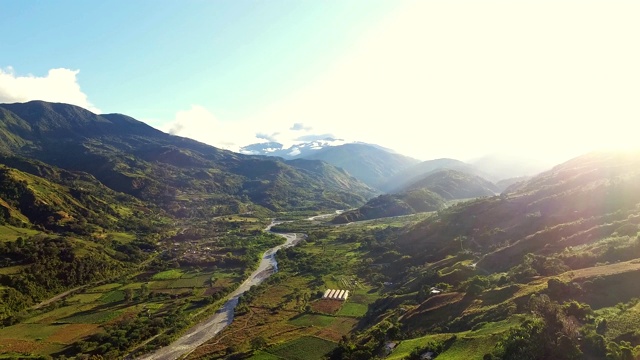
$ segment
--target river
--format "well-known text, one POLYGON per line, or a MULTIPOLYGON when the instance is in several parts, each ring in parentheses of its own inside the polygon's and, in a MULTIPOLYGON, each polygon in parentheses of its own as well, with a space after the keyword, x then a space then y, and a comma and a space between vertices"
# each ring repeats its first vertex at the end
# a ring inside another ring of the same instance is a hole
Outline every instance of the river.
MULTIPOLYGON (((192 352, 198 347, 215 336, 233 321, 234 314, 234 310, 238 303, 239 297, 253 286, 261 283, 277 270, 277 262, 275 258, 276 252, 282 248, 293 246, 300 237, 294 233, 273 233, 285 237, 286 242, 268 250, 264 253, 257 269, 233 292, 226 297, 226 301, 222 307, 214 314, 202 322, 189 329, 186 333, 169 345, 159 349, 152 353, 139 358, 141 360, 172 360, 177 359, 192 352)), ((271 227, 282 222, 272 222, 264 231, 270 231, 271 227)))

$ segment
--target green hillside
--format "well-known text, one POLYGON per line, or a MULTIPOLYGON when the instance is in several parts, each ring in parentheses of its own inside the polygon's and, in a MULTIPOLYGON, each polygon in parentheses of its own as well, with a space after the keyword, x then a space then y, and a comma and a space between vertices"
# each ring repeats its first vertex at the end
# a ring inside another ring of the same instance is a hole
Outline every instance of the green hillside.
POLYGON ((368 201, 365 205, 355 210, 347 211, 335 217, 333 223, 342 224, 357 221, 412 214, 443 209, 447 201, 496 195, 497 189, 494 184, 478 176, 454 170, 441 169, 433 172, 403 189, 397 193, 381 195, 368 201))
POLYGON ((371 258, 369 266, 386 279, 386 295, 369 308, 367 329, 334 352, 337 359, 379 356, 385 340, 408 344, 401 350, 409 360, 431 351, 446 359, 636 359, 640 352, 637 322, 633 326, 640 289, 636 285, 640 275, 640 177, 640 153, 594 153, 574 159, 513 188, 507 194, 458 204, 440 211, 435 215, 384 238, 371 239, 371 246, 384 247, 371 258), (399 334, 380 338, 375 332, 382 328, 392 329, 399 334), (500 323, 511 324, 506 327, 495 327, 500 323), (387 254, 397 252, 395 260, 387 254), (448 337, 435 337, 446 333, 448 337))
POLYGON ((445 204, 445 200, 437 194, 426 189, 417 189, 398 194, 388 194, 382 195, 370 200, 363 206, 355 210, 347 211, 335 217, 332 222, 336 224, 341 224, 358 221, 413 214, 420 212, 435 211, 444 208, 445 204))
POLYGON ((418 160, 399 154, 384 150, 378 147, 366 144, 346 144, 338 146, 331 146, 313 153, 304 157, 306 159, 312 159, 321 160, 345 170, 350 174, 354 176, 373 188, 379 189, 387 182, 389 178, 403 170, 408 168, 418 163, 418 160))
POLYGON ((214 215, 246 211, 252 203, 275 211, 348 207, 361 204, 374 194, 373 190, 351 176, 330 166, 310 168, 314 167, 301 161, 291 162, 276 158, 252 157, 221 150, 195 141, 166 134, 132 118, 119 114, 97 115, 76 106, 34 101, 24 104, 0 104, 0 119, 4 125, 0 132, 5 139, 4 150, 14 155, 35 159, 65 169, 89 173, 105 185, 116 191, 132 195, 142 200, 153 202, 176 216, 194 216, 194 212, 207 212, 214 215))
POLYGON ((492 196, 499 192, 497 187, 492 183, 478 176, 460 171, 444 169, 435 172, 409 185, 406 189, 428 189, 447 200, 464 199, 485 196, 492 196))
POLYGON ((486 174, 474 166, 455 159, 445 158, 440 158, 421 162, 410 166, 400 171, 388 178, 380 188, 386 192, 398 192, 406 188, 430 175, 443 170, 454 170, 488 179, 494 180, 490 174, 486 174))

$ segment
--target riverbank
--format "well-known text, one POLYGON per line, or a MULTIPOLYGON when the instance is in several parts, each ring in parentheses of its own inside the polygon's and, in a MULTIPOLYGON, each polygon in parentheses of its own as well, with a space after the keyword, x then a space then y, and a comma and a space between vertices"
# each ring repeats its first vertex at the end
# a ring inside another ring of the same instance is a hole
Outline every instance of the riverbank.
MULTIPOLYGON (((152 353, 139 358, 141 360, 172 360, 177 359, 188 354, 207 341, 214 337, 225 328, 232 323, 234 316, 234 310, 238 303, 239 297, 253 286, 261 283, 277 270, 277 262, 275 258, 277 251, 283 248, 295 245, 301 239, 301 235, 293 233, 278 233, 272 232, 272 233, 285 238, 285 242, 264 252, 258 267, 251 274, 236 290, 227 296, 224 305, 214 314, 202 322, 189 329, 186 333, 169 345, 159 349, 152 353)), ((274 221, 263 231, 269 231, 274 226, 280 223, 274 221)))

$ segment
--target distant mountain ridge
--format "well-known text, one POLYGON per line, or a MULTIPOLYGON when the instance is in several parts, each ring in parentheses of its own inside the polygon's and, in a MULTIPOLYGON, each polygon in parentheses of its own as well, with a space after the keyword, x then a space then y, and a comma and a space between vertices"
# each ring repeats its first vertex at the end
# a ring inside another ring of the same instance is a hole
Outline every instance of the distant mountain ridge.
POLYGON ((403 155, 390 152, 379 147, 367 144, 353 144, 347 144, 325 148, 302 158, 321 160, 344 169, 349 173, 374 188, 380 188, 386 182, 388 178, 409 167, 420 161, 403 155))
POLYGON ((426 257, 435 258, 456 246, 450 241, 452 233, 475 239, 473 245, 485 254, 479 264, 488 269, 505 269, 518 263, 527 252, 548 252, 570 246, 577 246, 600 238, 594 236, 608 236, 617 228, 629 222, 635 224, 637 220, 637 205, 640 201, 640 154, 602 153, 593 153, 570 160, 532 178, 512 185, 500 195, 471 202, 448 212, 443 222, 426 221, 407 232, 401 243, 409 252, 422 248, 426 257), (590 229, 594 235, 584 232, 590 229), (600 230, 593 228, 596 224, 600 230))
POLYGON ((435 211, 444 208, 445 204, 445 200, 437 194, 426 189, 416 189, 397 194, 384 194, 370 200, 364 205, 357 209, 344 212, 336 216, 332 221, 335 224, 343 224, 356 221, 360 221, 380 218, 406 215, 413 214, 420 212, 435 211))
POLYGON ((484 196, 493 196, 499 192, 499 188, 491 182, 479 176, 456 170, 443 169, 428 175, 422 179, 415 182, 408 186, 405 190, 409 190, 426 188, 436 193, 447 200, 472 198, 484 196))
POLYGON ((386 192, 398 192, 416 182, 435 172, 443 170, 455 170, 466 173, 479 176, 492 181, 495 180, 490 174, 485 173, 472 165, 466 163, 455 159, 445 158, 440 158, 421 162, 413 165, 397 173, 388 179, 385 183, 381 185, 381 189, 386 192))
POLYGON ((334 218, 333 223, 342 223, 386 217, 412 214, 422 212, 439 210, 445 207, 447 201, 453 200, 492 196, 498 192, 498 188, 492 183, 480 177, 455 170, 441 169, 430 174, 406 187, 397 193, 382 195, 370 200, 360 208, 342 213, 334 218))
POLYGON ((383 184, 387 182, 389 178, 401 171, 420 162, 416 159, 396 153, 389 149, 377 145, 364 143, 345 143, 341 140, 329 138, 294 145, 288 148, 283 148, 282 144, 275 142, 269 142, 245 146, 241 151, 247 153, 282 157, 286 159, 302 158, 306 159, 321 160, 345 170, 350 174, 372 187, 380 190, 383 184))

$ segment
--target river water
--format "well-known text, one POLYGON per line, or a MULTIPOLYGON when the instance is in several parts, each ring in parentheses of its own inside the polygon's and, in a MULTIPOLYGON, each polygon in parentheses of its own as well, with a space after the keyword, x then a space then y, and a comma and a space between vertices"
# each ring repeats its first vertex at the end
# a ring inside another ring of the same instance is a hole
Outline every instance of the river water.
MULTIPOLYGON (((186 333, 169 345, 159 349, 152 353, 139 358, 141 360, 173 360, 190 353, 198 347, 215 336, 233 321, 234 314, 234 310, 238 303, 239 297, 253 286, 261 283, 277 270, 277 262, 274 256, 278 250, 295 245, 300 236, 293 233, 273 233, 285 237, 286 242, 268 250, 264 253, 257 269, 233 292, 227 296, 225 304, 214 314, 202 322, 189 329, 186 333)), ((270 231, 271 227, 282 222, 272 222, 264 231, 270 231)))

